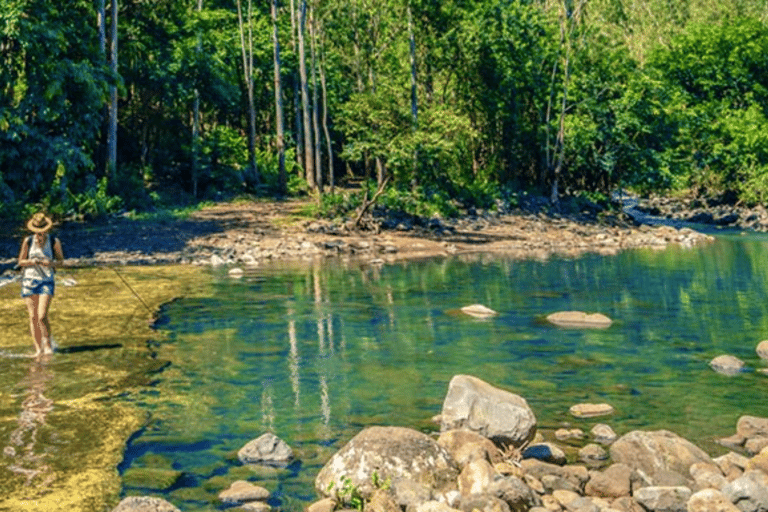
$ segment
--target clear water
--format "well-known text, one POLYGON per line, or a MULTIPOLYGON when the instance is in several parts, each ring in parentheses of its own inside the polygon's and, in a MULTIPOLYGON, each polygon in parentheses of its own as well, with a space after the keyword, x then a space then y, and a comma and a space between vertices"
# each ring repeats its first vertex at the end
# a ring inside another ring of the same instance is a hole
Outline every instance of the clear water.
POLYGON ((619 435, 634 429, 670 429, 716 455, 715 439, 733 434, 740 415, 768 416, 768 377, 753 371, 764 366, 755 353, 756 344, 768 337, 768 238, 730 236, 699 248, 628 251, 614 257, 593 256, 543 261, 518 261, 488 256, 441 259, 378 266, 329 260, 316 264, 266 266, 235 280, 222 272, 215 275, 215 294, 205 299, 177 300, 165 308, 161 329, 169 331, 169 340, 157 347, 157 358, 171 362, 152 385, 133 399, 153 414, 150 425, 130 441, 122 468, 125 476, 147 467, 181 471, 181 478, 157 487, 126 484, 125 494, 161 494, 185 511, 220 509, 216 495, 236 479, 248 479, 273 491, 272 505, 298 511, 316 498, 312 480, 330 456, 366 425, 398 425, 429 431, 437 429, 430 418, 439 413, 449 380, 456 374, 470 374, 527 398, 545 435, 566 424, 588 431, 596 422, 609 423, 619 435), (236 459, 236 450, 268 430, 293 447, 298 460, 286 469, 244 468, 236 459), (615 321, 608 330, 559 329, 546 323, 545 315, 562 310, 601 312, 615 321), (578 421, 568 414, 569 406, 581 402, 607 402, 617 409, 612 417, 578 421), (735 377, 720 376, 707 363, 721 353, 743 358, 750 370, 735 377), (457 313, 460 307, 478 302, 501 313, 483 321, 457 313))

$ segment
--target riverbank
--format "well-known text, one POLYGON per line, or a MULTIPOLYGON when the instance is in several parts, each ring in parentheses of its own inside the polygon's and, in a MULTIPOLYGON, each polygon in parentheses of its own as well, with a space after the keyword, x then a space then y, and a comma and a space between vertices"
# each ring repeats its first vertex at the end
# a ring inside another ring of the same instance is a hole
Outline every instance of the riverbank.
MULTIPOLYGON (((629 216, 620 212, 599 212, 591 208, 564 214, 550 212, 541 200, 531 199, 514 208, 504 205, 492 212, 473 211, 457 219, 431 219, 386 215, 373 216, 366 221, 367 230, 353 229, 350 222, 313 219, 305 215, 310 199, 294 199, 283 201, 226 202, 202 208, 185 218, 164 217, 135 220, 125 216, 114 216, 93 222, 65 222, 56 229, 62 241, 68 264, 78 266, 123 265, 209 264, 256 265, 266 260, 319 258, 332 256, 353 257, 379 261, 391 261, 483 252, 504 254, 512 257, 544 259, 552 255, 576 256, 590 252, 609 255, 627 249, 643 247, 664 247, 670 244, 690 246, 711 240, 710 236, 689 229, 658 225, 639 225, 629 216)), ((0 236, 0 271, 10 268, 15 262, 23 229, 0 236)))

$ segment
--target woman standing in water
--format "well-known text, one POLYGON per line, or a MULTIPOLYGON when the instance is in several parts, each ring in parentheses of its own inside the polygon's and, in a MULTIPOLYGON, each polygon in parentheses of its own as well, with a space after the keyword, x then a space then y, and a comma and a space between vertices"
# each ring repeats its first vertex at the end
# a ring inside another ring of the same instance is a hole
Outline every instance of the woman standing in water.
POLYGON ((64 259, 61 243, 58 238, 52 238, 49 233, 53 225, 52 220, 42 212, 37 212, 27 223, 27 227, 33 234, 23 239, 17 265, 22 268, 22 278, 21 295, 27 306, 30 323, 30 331, 33 338, 35 349, 35 356, 52 354, 56 348, 52 336, 48 316, 51 301, 54 295, 55 284, 54 279, 56 260, 60 261, 64 259))

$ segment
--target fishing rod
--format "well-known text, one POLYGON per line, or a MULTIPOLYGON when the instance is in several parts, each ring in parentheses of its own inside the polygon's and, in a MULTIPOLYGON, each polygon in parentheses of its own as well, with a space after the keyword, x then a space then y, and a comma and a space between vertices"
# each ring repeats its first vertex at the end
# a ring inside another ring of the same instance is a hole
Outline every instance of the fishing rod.
POLYGON ((111 268, 120 279, 132 293, 142 304, 149 313, 152 314, 154 313, 147 304, 124 278, 117 270, 115 267, 107 267, 111 268))
MULTIPOLYGON (((102 267, 111 269, 130 291, 140 302, 150 314, 154 313, 150 307, 127 281, 115 267, 109 266, 102 267)), ((0 288, 6 285, 20 280, 20 276, 17 272, 15 275, 10 275, 3 274, 0 278, 0 288)), ((92 267, 80 266, 68 266, 59 268, 75 269, 73 268, 90 268, 92 267)), ((20 266, 16 265, 13 270, 17 270, 20 266)), ((63 283, 67 286, 72 286, 72 284, 63 283)))

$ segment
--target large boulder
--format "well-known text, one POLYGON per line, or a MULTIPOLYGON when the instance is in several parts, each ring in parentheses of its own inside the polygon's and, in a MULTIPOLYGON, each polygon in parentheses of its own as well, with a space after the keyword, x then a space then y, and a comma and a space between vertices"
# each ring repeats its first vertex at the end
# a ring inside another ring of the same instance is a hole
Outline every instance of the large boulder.
POLYGON ((661 486, 673 486, 683 484, 693 485, 689 467, 698 462, 713 463, 708 454, 685 439, 671 432, 663 430, 653 432, 643 431, 633 431, 619 438, 610 448, 611 459, 616 463, 623 463, 637 472, 646 485, 661 486))
MULTIPOLYGON (((373 426, 361 431, 334 455, 319 472, 315 480, 315 488, 320 495, 338 497, 342 502, 346 496, 342 489, 353 489, 364 499, 369 499, 383 483, 389 481, 395 490, 399 488, 398 483, 407 480, 429 490, 435 495, 455 489, 458 472, 457 466, 446 450, 430 437, 418 431, 401 427, 383 427, 373 426)), ((395 498, 400 505, 409 505, 407 497, 396 494, 395 498)))
POLYGON ((455 375, 450 382, 448 391, 444 401, 440 421, 442 431, 457 429, 465 429, 473 431, 491 440, 499 446, 519 446, 533 439, 536 431, 536 418, 525 399, 515 394, 495 387, 475 377, 467 375, 455 375))

